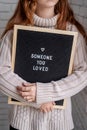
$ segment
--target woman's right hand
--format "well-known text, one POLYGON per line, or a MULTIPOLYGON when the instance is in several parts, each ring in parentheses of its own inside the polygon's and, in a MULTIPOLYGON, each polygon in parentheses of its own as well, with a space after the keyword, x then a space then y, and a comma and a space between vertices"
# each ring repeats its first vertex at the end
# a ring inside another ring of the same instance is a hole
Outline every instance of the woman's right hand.
POLYGON ((40 110, 40 111, 45 113, 48 112, 52 111, 54 108, 53 107, 55 104, 55 102, 47 102, 49 103, 45 103, 41 105, 40 110))
POLYGON ((17 86, 17 90, 20 96, 22 96, 26 101, 31 102, 35 102, 36 98, 36 84, 34 83, 22 83, 22 85, 21 86, 17 86))

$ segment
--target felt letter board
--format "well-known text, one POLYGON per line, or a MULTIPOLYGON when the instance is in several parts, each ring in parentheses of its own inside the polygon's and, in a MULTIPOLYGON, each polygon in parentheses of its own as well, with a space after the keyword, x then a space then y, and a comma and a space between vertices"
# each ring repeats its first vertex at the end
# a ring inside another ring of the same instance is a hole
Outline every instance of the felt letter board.
MULTIPOLYGON (((15 73, 28 82, 34 83, 38 82, 47 83, 53 81, 57 81, 62 79, 63 78, 64 78, 72 73, 72 69, 74 57, 75 50, 77 38, 77 33, 75 32, 65 31, 54 29, 49 29, 36 27, 26 26, 15 25, 14 28, 13 44, 12 55, 12 68, 14 72, 15 73)), ((65 99, 59 101, 55 101, 56 105, 53 107, 57 108, 61 108, 60 109, 64 108, 67 101, 65 99)), ((11 104, 15 104, 19 102, 19 104, 23 104, 18 101, 11 98, 9 100, 10 105, 11 104)))

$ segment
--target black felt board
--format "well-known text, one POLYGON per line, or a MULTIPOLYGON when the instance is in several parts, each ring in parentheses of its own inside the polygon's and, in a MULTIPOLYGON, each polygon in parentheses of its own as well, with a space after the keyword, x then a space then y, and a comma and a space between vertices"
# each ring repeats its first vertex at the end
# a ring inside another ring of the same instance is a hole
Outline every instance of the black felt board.
MULTIPOLYGON (((73 43, 73 40, 74 36, 72 35, 60 34, 45 32, 34 31, 30 30, 18 29, 17 31, 16 48, 15 63, 14 68, 14 72, 16 73, 25 80, 32 83, 38 82, 47 83, 53 81, 57 81, 64 77, 68 76, 69 67, 71 55, 73 43)), ((63 105, 63 100, 59 101, 56 101, 56 105, 63 105)), ((12 100, 16 101, 13 99, 12 99, 12 100)))
POLYGON ((17 45, 16 54, 15 65, 14 72, 18 74, 18 75, 24 79, 29 82, 35 83, 36 82, 49 82, 53 80, 55 81, 65 77, 68 75, 68 71, 70 59, 72 46, 73 36, 69 36, 57 34, 46 33, 42 32, 44 33, 39 32, 18 30, 17 39, 17 45), (45 55, 42 57, 45 59, 46 56, 52 56, 52 59, 54 60, 43 60, 38 58, 32 58, 31 57, 32 53, 33 57, 37 55, 33 55, 35 54, 41 55, 45 55), (35 70, 34 72, 33 67, 33 66, 44 67, 48 67, 48 69, 44 68, 45 71, 37 70, 39 71, 35 70), (44 61, 47 63, 44 65, 37 65, 37 60, 44 61), (44 52, 41 51, 41 48, 45 48, 44 52))

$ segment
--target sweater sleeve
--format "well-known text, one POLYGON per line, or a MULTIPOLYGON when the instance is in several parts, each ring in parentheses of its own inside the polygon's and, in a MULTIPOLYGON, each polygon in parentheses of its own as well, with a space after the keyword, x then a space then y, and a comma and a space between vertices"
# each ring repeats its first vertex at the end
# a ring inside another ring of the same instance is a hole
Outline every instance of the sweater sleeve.
POLYGON ((21 102, 26 103, 24 104, 37 108, 41 107, 39 106, 41 105, 34 103, 30 103, 23 99, 18 93, 16 89, 16 87, 22 85, 23 82, 27 82, 24 80, 12 71, 11 66, 11 43, 12 45, 11 41, 13 32, 12 30, 8 32, 7 33, 3 38, 2 40, 1 38, 0 45, 0 91, 6 95, 11 97, 12 98, 13 98, 21 102))
POLYGON ((82 35, 79 32, 77 43, 75 55, 74 61, 73 70, 72 74, 66 77, 61 79, 61 80, 56 81, 52 81, 48 83, 43 83, 37 82, 37 97, 36 95, 37 99, 37 103, 42 103, 51 101, 55 101, 67 98, 72 96, 76 94, 82 90, 82 89, 86 87, 87 83, 87 59, 86 48, 86 44, 84 39, 82 35))

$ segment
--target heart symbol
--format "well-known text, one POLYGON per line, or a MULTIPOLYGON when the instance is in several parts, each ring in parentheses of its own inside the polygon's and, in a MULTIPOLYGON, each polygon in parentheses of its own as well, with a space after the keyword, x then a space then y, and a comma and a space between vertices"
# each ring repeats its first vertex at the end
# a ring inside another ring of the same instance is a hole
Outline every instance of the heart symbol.
POLYGON ((41 51, 44 52, 45 50, 45 48, 41 48, 41 51))

